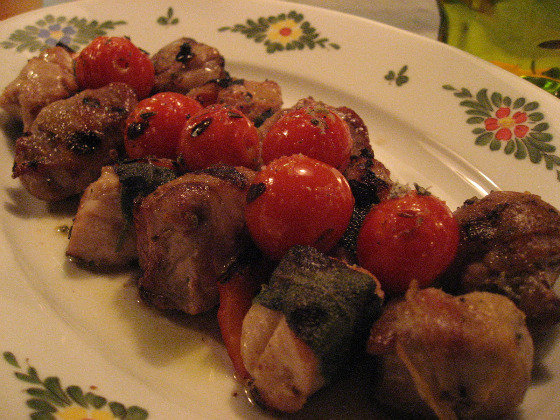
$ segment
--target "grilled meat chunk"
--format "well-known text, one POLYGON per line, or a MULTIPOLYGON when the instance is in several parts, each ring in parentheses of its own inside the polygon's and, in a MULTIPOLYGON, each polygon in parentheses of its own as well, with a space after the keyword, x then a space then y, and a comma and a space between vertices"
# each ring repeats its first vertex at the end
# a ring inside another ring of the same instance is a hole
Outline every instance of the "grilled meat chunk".
POLYGON ((356 198, 356 203, 357 207, 368 207, 385 199, 389 196, 393 183, 390 176, 390 171, 379 161, 374 156, 374 152, 371 146, 368 129, 361 117, 354 111, 347 107, 340 107, 335 109, 348 125, 353 141, 351 152, 350 162, 345 171, 344 174, 349 183, 356 198))
POLYGON ((527 315, 527 323, 532 331, 544 330, 560 321, 560 300, 553 290, 553 286, 560 272, 560 213, 552 206, 544 201, 538 196, 528 193, 496 191, 481 199, 468 200, 454 213, 460 225, 461 239, 457 264, 453 271, 458 272, 451 281, 458 280, 458 284, 454 285, 459 293, 477 290, 484 290, 503 294, 511 299, 527 315))
POLYGON ((70 97, 78 91, 78 86, 74 74, 72 54, 66 49, 62 47, 54 47, 45 50, 40 55, 29 60, 23 68, 17 78, 8 85, 0 97, 0 107, 7 111, 10 115, 22 120, 24 133, 29 131, 33 122, 42 108, 53 102, 70 97))
POLYGON ((100 176, 102 167, 112 162, 117 156, 123 141, 122 127, 126 118, 137 102, 135 92, 125 83, 114 83, 98 89, 83 91, 70 98, 57 101, 43 108, 30 128, 30 132, 19 138, 16 142, 13 178, 19 177, 25 188, 37 198, 48 201, 58 201, 82 192, 88 185, 100 176))
POLYGON ((280 85, 273 81, 267 80, 261 82, 239 79, 232 81, 228 86, 220 90, 217 98, 217 102, 237 108, 251 120, 252 120, 257 127, 261 126, 265 120, 280 110, 283 103, 280 85))
POLYGON ((255 399, 269 408, 287 412, 295 412, 301 409, 312 394, 350 369, 355 356, 363 351, 369 329, 374 320, 379 316, 383 299, 383 294, 376 279, 368 272, 326 256, 310 246, 295 246, 286 255, 273 273, 269 284, 263 287, 243 321, 241 341, 241 352, 244 364, 251 377, 250 386, 255 399))
POLYGON ((440 420, 465 419, 484 419, 499 418, 513 411, 522 401, 526 390, 530 383, 534 351, 532 338, 526 326, 524 314, 507 297, 487 292, 475 292, 455 297, 435 288, 430 288, 419 291, 413 288, 408 291, 404 300, 391 302, 380 318, 373 325, 367 347, 369 353, 382 359, 381 378, 375 395, 379 402, 395 413, 407 414, 415 418, 431 418, 435 414, 440 420))
POLYGON ((218 303, 218 281, 251 244, 245 225, 244 216, 247 189, 254 175, 254 171, 244 168, 214 167, 197 173, 189 173, 161 186, 141 201, 134 211, 134 217, 140 266, 144 272, 138 283, 142 296, 156 307, 163 310, 178 310, 191 314, 196 314, 209 310, 218 303))
POLYGON ((113 166, 105 166, 99 179, 95 181, 84 191, 74 221, 66 253, 67 255, 87 264, 97 266, 117 266, 129 264, 137 259, 135 231, 131 227, 125 231, 127 225, 121 209, 121 184, 113 166))
POLYGON ((229 78, 224 68, 225 60, 218 50, 210 46, 198 42, 191 38, 184 37, 176 40, 165 46, 152 56, 155 72, 155 79, 154 92, 172 91, 187 94, 195 88, 200 88, 209 83, 213 85, 215 81, 229 78))

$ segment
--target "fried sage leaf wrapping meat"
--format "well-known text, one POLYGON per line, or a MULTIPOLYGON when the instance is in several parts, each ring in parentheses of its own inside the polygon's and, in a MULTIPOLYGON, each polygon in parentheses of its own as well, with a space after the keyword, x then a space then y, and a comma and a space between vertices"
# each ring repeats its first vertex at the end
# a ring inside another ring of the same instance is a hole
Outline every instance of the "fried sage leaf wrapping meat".
POLYGON ((301 409, 310 395, 339 376, 352 366, 352 358, 363 349, 370 325, 380 313, 383 295, 376 280, 370 273, 328 257, 311 247, 297 246, 290 250, 273 273, 269 284, 263 287, 243 321, 241 348, 244 364, 252 378, 250 386, 255 399, 269 408, 287 412, 294 412, 301 409))
POLYGON ((435 288, 428 288, 420 291, 411 287, 403 300, 390 302, 382 315, 373 325, 367 348, 369 353, 380 357, 382 361, 381 378, 375 394, 377 400, 391 410, 418 418, 436 415, 440 420, 498 418, 512 412, 521 402, 530 383, 534 351, 532 338, 526 326, 524 314, 507 297, 487 292, 475 292, 455 297, 435 288))

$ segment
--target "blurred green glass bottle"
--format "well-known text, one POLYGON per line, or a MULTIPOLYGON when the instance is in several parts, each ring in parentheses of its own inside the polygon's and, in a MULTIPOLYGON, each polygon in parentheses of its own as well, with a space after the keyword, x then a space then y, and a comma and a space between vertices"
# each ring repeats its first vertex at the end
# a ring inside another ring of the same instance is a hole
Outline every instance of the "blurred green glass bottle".
POLYGON ((437 0, 441 19, 439 34, 439 40, 490 61, 530 81, 560 98, 560 0, 437 0))

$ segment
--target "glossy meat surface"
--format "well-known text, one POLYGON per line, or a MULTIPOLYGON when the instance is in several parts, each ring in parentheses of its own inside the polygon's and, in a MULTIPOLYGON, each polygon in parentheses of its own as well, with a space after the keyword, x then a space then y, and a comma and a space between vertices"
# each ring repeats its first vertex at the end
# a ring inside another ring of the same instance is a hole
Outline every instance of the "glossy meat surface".
POLYGON ((228 86, 220 90, 217 97, 217 102, 223 104, 235 107, 253 121, 257 127, 261 126, 265 120, 280 110, 283 103, 281 89, 279 85, 275 82, 270 80, 266 80, 262 82, 247 80, 236 80, 231 82, 228 86))
POLYGON ((134 217, 140 265, 143 272, 139 285, 144 298, 161 310, 178 310, 191 314, 196 314, 209 310, 218 303, 218 281, 249 245, 249 239, 244 220, 246 192, 254 173, 246 168, 220 167, 196 173, 189 173, 161 186, 148 196, 136 207, 134 217))
POLYGON ((135 234, 131 225, 125 232, 126 224, 121 208, 121 185, 119 179, 112 166, 105 166, 102 171, 100 178, 88 186, 81 198, 80 203, 74 221, 67 249, 66 255, 89 265, 100 266, 116 266, 125 265, 136 260, 137 256, 135 234))
POLYGON ((7 86, 0 97, 0 107, 7 111, 11 115, 22 120, 24 132, 28 131, 41 109, 47 105, 60 99, 68 98, 78 91, 78 86, 74 75, 73 58, 69 51, 61 47, 54 47, 43 51, 40 55, 29 60, 16 79, 7 86))
POLYGON ((375 397, 384 405, 399 412, 429 415, 435 413, 439 419, 492 419, 513 412, 522 401, 526 390, 530 383, 533 360, 533 342, 525 323, 525 316, 507 297, 487 292, 475 292, 455 297, 433 287, 419 291, 410 289, 404 300, 390 304, 379 320, 374 323, 368 343, 368 353, 382 357, 383 363, 383 376, 375 397))
POLYGON ((217 49, 198 42, 191 38, 179 38, 162 48, 152 56, 155 72, 155 82, 154 91, 158 92, 171 91, 186 94, 195 89, 217 80, 226 78, 227 74, 224 68, 226 62, 217 49))
POLYGON ((477 290, 485 290, 503 294, 512 299, 525 313, 531 330, 543 330, 560 321, 560 300, 553 290, 553 286, 560 272, 560 212, 534 194, 505 191, 495 191, 480 199, 468 200, 454 213, 460 225, 461 239, 458 261, 458 292, 466 292, 477 290))
POLYGON ((137 102, 136 96, 133 90, 123 83, 113 83, 102 88, 93 90, 85 90, 70 98, 57 101, 43 108, 31 126, 30 131, 16 141, 13 177, 19 177, 25 188, 37 198, 48 201, 58 201, 82 192, 88 185, 100 176, 102 167, 112 162, 117 158, 123 143, 122 127, 126 118, 137 102))

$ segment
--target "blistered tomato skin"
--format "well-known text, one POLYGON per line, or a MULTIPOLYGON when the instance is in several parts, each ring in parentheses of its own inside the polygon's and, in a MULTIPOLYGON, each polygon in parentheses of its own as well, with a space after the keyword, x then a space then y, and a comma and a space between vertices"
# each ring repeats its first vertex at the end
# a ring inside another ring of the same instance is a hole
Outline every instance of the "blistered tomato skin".
POLYGON ((77 57, 75 70, 78 83, 81 89, 93 89, 102 87, 112 82, 121 82, 126 83, 135 90, 139 99, 147 97, 150 93, 154 84, 154 66, 148 55, 132 43, 127 37, 115 37, 99 36, 84 48, 77 57))
POLYGON ((326 163, 340 170, 344 170, 349 161, 351 150, 352 140, 348 126, 340 116, 322 104, 315 104, 292 110, 283 116, 275 123, 270 128, 263 140, 262 153, 263 162, 267 164, 278 157, 301 153, 326 163))
POLYGON ((192 98, 178 93, 165 92, 154 95, 139 102, 127 119, 124 133, 125 137, 124 142, 127 155, 133 159, 149 157, 176 159, 178 146, 182 131, 190 116, 203 109, 202 105, 192 98))
POLYGON ((182 163, 189 170, 198 170, 219 164, 242 166, 252 169, 256 169, 258 165, 259 151, 259 133, 253 122, 238 110, 229 106, 216 104, 207 107, 190 118, 183 130, 178 149, 178 154, 182 163))
POLYGON ((445 203, 432 195, 420 194, 415 191, 401 197, 384 201, 373 207, 366 217, 358 236, 357 253, 359 264, 376 276, 387 294, 400 294, 406 292, 412 280, 416 280, 421 288, 428 286, 448 267, 455 257, 459 241, 459 231, 458 224, 452 213, 445 203))
POLYGON ((255 242, 264 253, 273 260, 279 260, 293 245, 311 245, 325 253, 330 251, 341 238, 353 213, 354 199, 347 181, 337 169, 320 161, 299 154, 279 158, 263 168, 256 176, 249 190, 246 211, 246 222, 250 233, 255 242))

